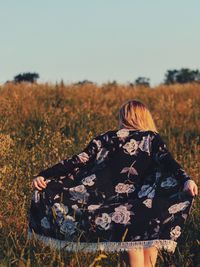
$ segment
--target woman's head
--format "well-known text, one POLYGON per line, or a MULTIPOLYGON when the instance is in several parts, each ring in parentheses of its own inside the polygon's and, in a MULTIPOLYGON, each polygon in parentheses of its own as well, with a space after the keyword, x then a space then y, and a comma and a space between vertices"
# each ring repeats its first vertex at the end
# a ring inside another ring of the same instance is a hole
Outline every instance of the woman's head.
POLYGON ((126 128, 136 130, 150 130, 156 132, 158 132, 151 114, 147 106, 138 100, 134 99, 132 99, 127 101, 120 107, 119 114, 119 124, 120 128, 126 128))

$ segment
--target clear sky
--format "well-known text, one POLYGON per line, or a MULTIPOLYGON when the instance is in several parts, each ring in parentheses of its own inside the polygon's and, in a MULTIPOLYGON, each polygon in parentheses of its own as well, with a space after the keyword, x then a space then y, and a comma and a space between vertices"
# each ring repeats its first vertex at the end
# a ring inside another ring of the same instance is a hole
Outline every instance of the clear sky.
POLYGON ((139 76, 150 77, 152 85, 156 85, 163 81, 165 70, 184 67, 195 69, 200 69, 200 0, 194 0, 109 0, 36 0, 0 0, 0 83, 10 80, 17 74, 23 72, 38 72, 40 76, 39 82, 58 82, 62 79, 67 83, 79 81, 86 79, 99 83, 116 80, 121 83, 133 82, 139 76))

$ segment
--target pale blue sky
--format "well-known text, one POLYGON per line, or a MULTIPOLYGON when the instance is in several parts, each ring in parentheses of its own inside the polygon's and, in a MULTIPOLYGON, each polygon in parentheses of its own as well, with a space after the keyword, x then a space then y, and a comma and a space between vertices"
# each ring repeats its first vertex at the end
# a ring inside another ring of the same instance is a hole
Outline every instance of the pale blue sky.
POLYGON ((39 82, 58 82, 62 79, 67 83, 78 81, 85 79, 100 83, 116 80, 121 83, 133 82, 139 76, 149 77, 153 86, 163 81, 164 75, 167 69, 186 67, 200 70, 200 0, 153 0, 149 1, 145 0, 40 0, 0 0, 0 83, 10 80, 18 73, 29 71, 39 72, 40 76, 39 82))

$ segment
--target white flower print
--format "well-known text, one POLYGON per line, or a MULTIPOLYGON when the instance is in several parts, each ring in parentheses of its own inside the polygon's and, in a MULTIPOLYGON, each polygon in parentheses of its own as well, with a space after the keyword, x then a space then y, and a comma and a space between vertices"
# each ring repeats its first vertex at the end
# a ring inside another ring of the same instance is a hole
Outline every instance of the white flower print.
POLYGON ((65 179, 67 177, 65 176, 60 176, 59 179, 65 179))
POLYGON ((158 225, 154 228, 154 232, 158 233, 160 228, 160 226, 158 225))
POLYGON ((88 161, 89 160, 89 156, 86 152, 82 152, 77 155, 80 161, 80 162, 84 163, 88 161))
POLYGON ((176 240, 181 234, 181 227, 177 225, 176 227, 171 228, 170 235, 170 237, 173 239, 171 240, 176 240))
POLYGON ((72 187, 69 189, 69 193, 72 195, 72 199, 75 200, 77 200, 79 204, 80 203, 86 203, 87 199, 88 201, 89 194, 86 189, 84 185, 77 185, 79 186, 72 187))
POLYGON ((58 215, 63 214, 67 214, 68 212, 68 207, 62 203, 54 203, 53 206, 55 210, 58 215))
POLYGON ((100 140, 93 139, 93 141, 96 145, 98 149, 99 150, 102 146, 102 144, 100 140))
POLYGON ((142 237, 139 235, 138 235, 134 237, 133 240, 138 240, 142 237))
POLYGON ((167 223, 174 220, 174 215, 173 215, 169 217, 163 221, 163 224, 167 223))
POLYGON ((59 194, 57 194, 54 196, 54 200, 60 198, 59 194))
POLYGON ((130 220, 130 215, 133 214, 133 213, 128 210, 126 206, 120 205, 120 206, 115 208, 115 212, 112 213, 112 220, 116 223, 124 224, 128 224, 128 223, 130 220))
POLYGON ((155 194, 155 189, 149 185, 144 185, 140 188, 142 189, 138 192, 138 197, 141 198, 145 196, 147 196, 149 198, 153 198, 155 194))
POLYGON ((155 176, 156 174, 156 179, 159 179, 162 175, 163 174, 159 171, 156 171, 155 176))
POLYGON ((75 204, 71 206, 73 208, 71 209, 78 210, 79 209, 78 205, 75 204))
POLYGON ((101 218, 100 216, 96 217, 95 222, 96 225, 98 225, 102 228, 106 230, 108 230, 110 228, 111 218, 109 215, 110 214, 104 213, 103 212, 101 218))
POLYGON ((68 190, 70 191, 80 193, 85 193, 87 191, 84 185, 77 185, 79 186, 72 187, 68 190))
POLYGON ((154 198, 155 194, 155 189, 154 189, 150 192, 149 192, 147 196, 149 197, 147 198, 154 198))
POLYGON ((126 142, 126 144, 122 146, 124 148, 124 152, 131 155, 135 155, 137 154, 138 142, 136 140, 132 139, 131 138, 129 142, 126 142))
POLYGON ((38 203, 40 200, 40 192, 38 190, 34 190, 32 197, 32 200, 36 203, 38 203))
POLYGON ((92 212, 97 209, 101 206, 101 204, 99 205, 92 204, 94 205, 89 205, 88 207, 88 211, 91 212, 92 212))
POLYGON ((129 134, 129 130, 124 128, 119 130, 116 132, 116 135, 121 138, 127 137, 129 134))
POLYGON ((43 217, 41 221, 41 225, 43 228, 50 229, 50 224, 47 218, 48 217, 43 217))
POLYGON ((138 175, 138 174, 137 170, 132 166, 134 165, 136 161, 135 161, 131 164, 132 165, 128 167, 124 167, 120 172, 121 173, 126 173, 127 171, 128 175, 128 179, 130 176, 131 175, 138 175))
POLYGON ((160 224, 160 220, 157 218, 152 219, 149 223, 151 225, 153 221, 154 225, 156 222, 156 224, 160 224))
POLYGON ((94 185, 94 180, 96 179, 96 175, 94 174, 91 175, 86 177, 82 179, 82 183, 85 185, 91 186, 94 185))
POLYGON ((188 214, 182 214, 182 216, 185 220, 188 216, 188 214))
POLYGON ((73 217, 69 215, 67 215, 65 219, 60 226, 60 232, 67 235, 71 235, 75 232, 77 223, 73 217))
POLYGON ((54 203, 52 207, 52 211, 56 218, 57 223, 61 223, 62 222, 64 217, 65 217, 69 210, 67 206, 62 203, 54 203))
POLYGON ((167 189, 171 187, 173 187, 177 185, 177 183, 176 179, 175 179, 171 177, 168 177, 163 180, 165 181, 162 181, 161 186, 162 187, 166 188, 167 189))
POLYGON ((138 192, 138 197, 140 198, 147 195, 151 190, 153 188, 149 185, 144 185, 140 188, 142 189, 138 192))
POLYGON ((146 152, 150 155, 152 143, 153 135, 152 137, 148 134, 147 136, 143 136, 142 139, 142 141, 140 141, 139 146, 139 147, 142 151, 146 152))
POLYGON ((168 208, 169 213, 172 214, 173 214, 186 209, 186 206, 187 208, 190 204, 190 202, 188 201, 184 201, 186 202, 181 202, 177 204, 175 204, 168 208))
POLYGON ((132 184, 118 183, 115 187, 115 192, 120 193, 131 193, 135 191, 135 186, 132 184))
POLYGON ((109 150, 107 150, 107 149, 103 147, 104 148, 100 149, 101 150, 97 153, 96 158, 96 163, 99 164, 105 160, 109 152, 109 150))
POLYGON ((152 208, 152 200, 153 199, 149 198, 145 200, 144 199, 143 204, 145 204, 146 207, 151 208, 152 208))
POLYGON ((158 225, 153 229, 154 233, 150 236, 153 238, 158 238, 159 234, 160 226, 158 225))

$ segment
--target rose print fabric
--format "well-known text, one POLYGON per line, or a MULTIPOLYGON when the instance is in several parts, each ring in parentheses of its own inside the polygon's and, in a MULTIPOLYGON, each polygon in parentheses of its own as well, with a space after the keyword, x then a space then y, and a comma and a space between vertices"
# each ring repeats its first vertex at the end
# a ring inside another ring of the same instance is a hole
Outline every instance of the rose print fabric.
POLYGON ((38 174, 44 177, 47 183, 47 187, 41 191, 35 190, 33 191, 29 215, 29 237, 34 236, 53 247, 69 250, 95 251, 100 249, 110 251, 128 250, 133 247, 137 248, 153 246, 172 252, 175 250, 178 240, 184 228, 185 221, 189 214, 193 201, 193 197, 182 191, 184 183, 190 178, 178 162, 172 156, 159 134, 152 131, 131 130, 123 128, 105 132, 93 138, 84 150, 68 159, 63 160, 38 174))

